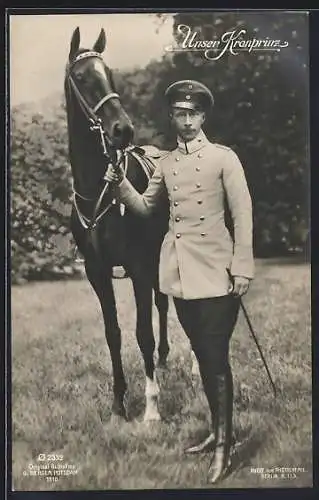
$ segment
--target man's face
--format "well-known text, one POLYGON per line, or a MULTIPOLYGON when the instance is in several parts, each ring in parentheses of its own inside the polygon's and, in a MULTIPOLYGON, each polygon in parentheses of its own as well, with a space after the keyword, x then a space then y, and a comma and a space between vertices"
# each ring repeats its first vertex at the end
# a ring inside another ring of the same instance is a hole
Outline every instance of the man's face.
POLYGON ((204 122, 205 118, 205 114, 202 110, 193 109, 173 108, 171 116, 172 123, 181 139, 185 141, 185 142, 193 140, 198 134, 204 122))

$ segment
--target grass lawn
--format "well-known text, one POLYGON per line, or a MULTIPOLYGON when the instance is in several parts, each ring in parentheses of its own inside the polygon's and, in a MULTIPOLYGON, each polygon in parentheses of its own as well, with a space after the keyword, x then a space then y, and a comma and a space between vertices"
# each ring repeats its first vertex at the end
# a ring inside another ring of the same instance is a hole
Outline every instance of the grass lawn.
MULTIPOLYGON (((103 324, 98 301, 88 282, 85 278, 79 281, 34 283, 12 288, 12 399, 13 485, 15 490, 140 489, 173 488, 207 488, 206 477, 209 455, 191 459, 183 454, 183 448, 195 438, 206 432, 209 421, 208 407, 199 380, 191 380, 191 359, 188 342, 177 321, 173 304, 169 311, 169 327, 170 353, 168 370, 160 375, 160 412, 164 421, 146 425, 134 421, 121 424, 110 419, 112 396, 112 375, 109 351, 104 336, 103 324), (36 475, 35 465, 46 464, 36 459, 42 453, 64 456, 54 463, 64 465, 64 473, 57 472, 55 476, 36 475)), ((277 261, 257 261, 256 278, 244 300, 279 392, 275 401, 257 350, 241 313, 231 344, 231 353, 235 387, 234 420, 235 432, 243 443, 234 456, 234 469, 218 488, 277 487, 312 487, 311 354, 311 298, 309 265, 277 261), (298 467, 299 471, 281 476, 276 467, 298 467), (267 475, 256 469, 275 469, 267 475)), ((129 388, 128 405, 130 416, 137 417, 143 413, 145 380, 142 360, 135 337, 135 315, 132 286, 130 280, 116 280, 115 285, 123 343, 123 362, 129 388)), ((157 313, 154 307, 154 322, 157 335, 157 313)))

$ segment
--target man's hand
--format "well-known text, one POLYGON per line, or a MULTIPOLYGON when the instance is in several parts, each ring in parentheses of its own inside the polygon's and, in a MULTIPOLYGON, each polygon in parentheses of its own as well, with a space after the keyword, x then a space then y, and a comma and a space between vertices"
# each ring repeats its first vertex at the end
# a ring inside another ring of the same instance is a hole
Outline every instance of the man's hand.
POLYGON ((232 294, 236 297, 240 297, 247 293, 249 287, 250 281, 248 278, 239 276, 234 276, 233 279, 233 283, 230 290, 232 294))
POLYGON ((120 184, 124 177, 124 172, 120 164, 115 171, 114 167, 109 162, 108 168, 105 174, 104 179, 108 182, 118 184, 120 184))

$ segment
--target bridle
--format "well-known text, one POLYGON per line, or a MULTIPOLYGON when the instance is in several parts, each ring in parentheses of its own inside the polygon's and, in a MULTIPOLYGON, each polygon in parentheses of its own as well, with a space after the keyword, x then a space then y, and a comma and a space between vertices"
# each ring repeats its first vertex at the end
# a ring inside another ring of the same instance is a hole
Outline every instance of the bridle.
POLYGON ((120 99, 120 95, 115 92, 111 92, 107 94, 92 108, 87 102, 81 93, 71 74, 71 70, 77 62, 86 58, 90 58, 94 57, 99 58, 103 63, 103 59, 100 53, 93 51, 87 51, 87 52, 80 54, 72 61, 67 65, 66 70, 66 76, 70 85, 72 88, 80 106, 90 125, 90 130, 98 130, 101 135, 101 141, 103 149, 103 153, 106 149, 106 143, 107 141, 109 148, 112 144, 111 138, 106 133, 103 128, 102 124, 102 120, 97 116, 97 112, 105 103, 111 99, 120 99))
MULTIPOLYGON (((71 70, 77 62, 85 58, 96 57, 103 61, 101 54, 94 51, 88 51, 78 55, 75 59, 67 64, 66 69, 66 77, 70 87, 73 91, 82 110, 88 122, 89 130, 99 134, 100 141, 102 148, 103 154, 108 160, 106 170, 111 163, 116 170, 124 159, 125 163, 124 172, 126 173, 128 162, 126 152, 129 148, 122 150, 117 150, 117 157, 116 162, 112 161, 112 155, 109 153, 112 146, 112 140, 104 129, 101 118, 97 116, 97 111, 107 102, 112 99, 120 99, 119 95, 115 92, 111 92, 107 94, 92 108, 86 101, 74 80, 71 74, 71 70)), ((94 206, 92 219, 90 219, 83 215, 79 208, 76 197, 89 201, 94 201, 94 199, 86 198, 76 191, 74 187, 74 183, 72 183, 73 197, 73 202, 79 219, 82 225, 86 229, 94 229, 100 220, 115 203, 114 200, 98 215, 103 199, 109 187, 109 183, 106 182, 94 206)))

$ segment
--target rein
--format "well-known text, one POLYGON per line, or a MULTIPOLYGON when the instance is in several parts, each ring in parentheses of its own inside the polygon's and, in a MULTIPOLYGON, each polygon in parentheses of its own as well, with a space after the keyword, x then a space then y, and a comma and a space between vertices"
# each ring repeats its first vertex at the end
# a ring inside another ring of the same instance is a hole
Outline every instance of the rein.
MULTIPOLYGON (((83 215, 80 210, 78 204, 76 200, 76 196, 83 199, 87 201, 94 201, 94 199, 86 198, 82 197, 80 194, 75 191, 74 186, 72 187, 73 191, 73 202, 79 219, 84 229, 94 229, 102 218, 116 202, 115 198, 111 203, 110 202, 107 206, 99 215, 97 215, 105 194, 109 186, 109 182, 106 182, 96 203, 94 208, 92 220, 83 215)), ((128 157, 125 151, 124 155, 124 163, 125 161, 124 170, 124 175, 126 175, 128 164, 128 157)))

